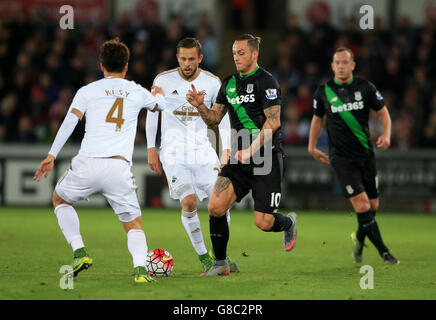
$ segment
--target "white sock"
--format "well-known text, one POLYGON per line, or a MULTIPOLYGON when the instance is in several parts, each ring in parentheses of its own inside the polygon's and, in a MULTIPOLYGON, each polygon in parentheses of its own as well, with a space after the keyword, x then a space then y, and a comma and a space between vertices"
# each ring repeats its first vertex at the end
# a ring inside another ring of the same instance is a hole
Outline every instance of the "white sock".
POLYGON ((66 204, 62 204, 57 206, 54 210, 54 212, 57 217, 60 228, 64 235, 66 240, 71 246, 74 251, 85 246, 82 239, 80 232, 80 225, 78 216, 75 210, 71 205, 66 204))
POLYGON ((202 255, 208 253, 204 242, 199 218, 196 209, 192 212, 186 212, 182 210, 181 220, 189 237, 194 248, 198 255, 202 255))
POLYGON ((128 249, 132 256, 133 260, 133 264, 134 268, 141 266, 145 268, 145 263, 148 250, 145 234, 142 229, 131 229, 127 234, 127 241, 128 249))

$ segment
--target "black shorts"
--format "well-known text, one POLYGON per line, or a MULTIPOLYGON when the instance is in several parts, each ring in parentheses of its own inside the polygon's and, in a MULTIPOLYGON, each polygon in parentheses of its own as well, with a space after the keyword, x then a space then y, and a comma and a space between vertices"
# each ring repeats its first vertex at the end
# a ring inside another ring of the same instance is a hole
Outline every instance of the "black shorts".
POLYGON ((274 152, 272 155, 271 170, 267 172, 258 173, 260 166, 256 166, 252 164, 243 164, 239 163, 235 164, 226 164, 218 175, 229 178, 231 181, 237 198, 236 201, 239 202, 252 190, 252 195, 254 202, 254 210, 264 213, 274 214, 278 209, 281 197, 281 184, 284 173, 284 168, 283 153, 279 152, 274 152))
POLYGON ((379 193, 378 190, 378 181, 375 158, 354 160, 335 156, 331 158, 331 164, 339 181, 345 197, 349 198, 363 192, 367 193, 369 199, 373 199, 378 198, 379 193))

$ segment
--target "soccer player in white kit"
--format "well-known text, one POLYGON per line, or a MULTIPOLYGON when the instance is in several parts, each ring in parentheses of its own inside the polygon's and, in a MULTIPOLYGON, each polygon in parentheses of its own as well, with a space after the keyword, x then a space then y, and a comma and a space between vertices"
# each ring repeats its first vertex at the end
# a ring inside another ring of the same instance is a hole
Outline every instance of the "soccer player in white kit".
MULTIPOLYGON (((219 78, 212 74, 199 68, 202 58, 200 42, 194 38, 184 38, 177 44, 177 59, 180 67, 158 74, 154 81, 154 85, 162 88, 165 93, 167 107, 161 114, 161 147, 159 157, 156 151, 155 146, 159 113, 147 112, 146 127, 148 162, 151 169, 160 175, 162 171, 162 164, 167 178, 171 198, 180 200, 182 209, 181 219, 186 231, 204 269, 208 270, 213 264, 212 258, 207 251, 202 234, 200 222, 197 212, 197 196, 201 202, 205 198, 210 197, 215 182, 222 165, 228 161, 230 153, 230 126, 229 115, 225 116, 219 127, 223 150, 221 158, 221 163, 209 140, 207 132, 208 128, 194 107, 186 101, 186 95, 192 84, 198 85, 205 96, 205 102, 209 107, 213 105, 221 85, 219 78)), ((228 257, 229 264, 232 272, 239 272, 239 267, 228 257)), ((228 211, 226 220, 230 223, 230 216, 228 211)))
POLYGON ((93 82, 79 89, 59 130, 47 157, 41 163, 33 179, 39 181, 42 175, 46 178, 54 166, 54 160, 82 117, 86 116, 85 132, 78 155, 72 159, 70 167, 59 180, 53 193, 53 204, 60 228, 74 252, 72 272, 66 276, 74 276, 93 265, 93 260, 87 253, 80 232, 79 219, 72 204, 95 193, 100 193, 106 198, 126 230, 128 249, 132 256, 136 283, 155 281, 148 274, 145 267, 146 255, 148 250, 145 235, 142 229, 141 212, 136 193, 137 187, 131 169, 135 135, 136 135, 138 115, 142 108, 150 110, 163 110, 166 104, 162 89, 156 87, 153 94, 134 82, 124 79, 128 67, 129 53, 128 47, 117 38, 103 43, 100 54, 100 65, 104 75, 103 79, 93 82))

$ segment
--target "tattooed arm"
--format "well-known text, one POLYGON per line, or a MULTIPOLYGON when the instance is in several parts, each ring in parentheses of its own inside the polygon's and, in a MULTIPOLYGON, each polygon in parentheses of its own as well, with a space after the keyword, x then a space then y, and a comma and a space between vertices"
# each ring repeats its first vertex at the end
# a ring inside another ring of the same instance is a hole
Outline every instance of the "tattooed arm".
POLYGON ((225 115, 227 111, 226 106, 221 104, 214 104, 211 109, 208 109, 205 104, 200 104, 202 105, 197 106, 197 110, 199 111, 200 115, 205 123, 210 127, 214 127, 218 125, 221 121, 225 115))
POLYGON ((273 134, 279 128, 281 124, 280 119, 280 105, 276 105, 264 110, 266 116, 266 120, 257 138, 253 141, 252 146, 252 152, 253 154, 259 150, 265 143, 272 139, 273 134))
POLYGON ((264 110, 266 116, 266 120, 259 134, 248 149, 243 150, 239 150, 236 156, 239 161, 243 163, 251 157, 255 153, 267 142, 272 139, 274 133, 280 126, 280 105, 276 105, 264 110))
POLYGON ((226 106, 222 104, 214 104, 211 109, 208 109, 204 103, 204 96, 201 92, 197 92, 195 86, 191 85, 192 89, 187 92, 186 100, 198 110, 203 120, 209 127, 213 127, 217 126, 225 115, 227 110, 226 106))

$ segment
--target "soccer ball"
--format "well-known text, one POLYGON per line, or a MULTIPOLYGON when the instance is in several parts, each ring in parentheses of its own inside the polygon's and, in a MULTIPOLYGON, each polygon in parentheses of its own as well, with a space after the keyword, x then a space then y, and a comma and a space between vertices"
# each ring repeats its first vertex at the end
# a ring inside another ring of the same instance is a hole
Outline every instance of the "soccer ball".
POLYGON ((174 264, 174 260, 171 254, 167 251, 163 249, 153 249, 148 252, 146 259, 146 266, 148 273, 152 276, 169 276, 173 270, 174 264))

